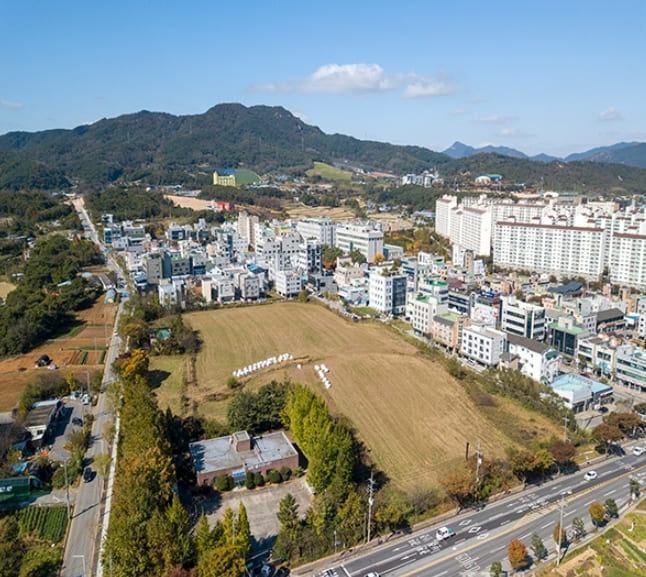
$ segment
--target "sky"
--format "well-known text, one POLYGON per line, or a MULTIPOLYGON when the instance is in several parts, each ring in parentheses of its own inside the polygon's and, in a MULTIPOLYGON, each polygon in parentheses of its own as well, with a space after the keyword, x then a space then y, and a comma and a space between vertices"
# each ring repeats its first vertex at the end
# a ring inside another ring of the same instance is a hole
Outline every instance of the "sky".
POLYGON ((144 110, 182 115, 199 114, 220 103, 281 106, 322 131, 401 145, 417 145, 441 152, 456 140, 477 147, 489 144, 512 147, 531 155, 542 153, 561 156, 623 141, 646 141, 646 79, 644 59, 646 52, 646 4, 643 0, 477 1, 336 1, 189 1, 113 0, 109 2, 0 0, 0 133, 73 127, 144 110))

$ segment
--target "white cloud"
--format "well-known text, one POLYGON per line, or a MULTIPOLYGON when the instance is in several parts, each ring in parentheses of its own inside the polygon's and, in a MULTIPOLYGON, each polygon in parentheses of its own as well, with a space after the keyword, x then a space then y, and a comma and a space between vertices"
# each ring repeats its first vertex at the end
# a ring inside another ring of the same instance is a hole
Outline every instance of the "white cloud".
POLYGON ((461 116, 465 115, 470 114, 470 110, 465 108, 456 108, 451 111, 451 116, 461 116))
POLYGON ((343 95, 357 95, 374 94, 394 90, 404 86, 403 97, 410 98, 440 96, 454 93, 457 89, 445 80, 419 76, 415 74, 390 74, 377 64, 358 63, 354 64, 337 64, 333 63, 321 66, 312 74, 305 79, 300 81, 259 84, 250 87, 255 92, 288 92, 311 93, 325 93, 343 95))
POLYGON ((531 134, 526 133, 519 129, 520 128, 504 128, 499 131, 499 136, 504 137, 509 137, 526 138, 531 136, 531 134))
POLYGON ((475 121, 480 124, 502 124, 506 123, 508 119, 506 117, 498 115, 491 115, 489 116, 481 117, 475 121))
POLYGON ((456 88, 443 81, 431 78, 416 78, 407 84, 403 95, 407 98, 413 98, 439 96, 449 95, 455 93, 456 88))
POLYGON ((602 111, 598 116, 598 121, 613 121, 624 120, 621 114, 615 107, 611 107, 602 111))
POLYGON ((21 109, 23 108, 23 104, 18 102, 13 102, 2 99, 0 99, 0 105, 1 105, 7 108, 16 110, 21 109))

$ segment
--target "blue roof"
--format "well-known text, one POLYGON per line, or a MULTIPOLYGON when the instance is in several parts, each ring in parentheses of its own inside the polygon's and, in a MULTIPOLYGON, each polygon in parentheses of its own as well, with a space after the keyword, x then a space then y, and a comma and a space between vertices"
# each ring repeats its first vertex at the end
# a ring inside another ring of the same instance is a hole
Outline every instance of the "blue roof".
POLYGON ((576 281, 571 281, 566 284, 557 287, 553 287, 547 288, 548 292, 560 294, 564 294, 573 293, 580 291, 583 287, 583 283, 576 281))
POLYGON ((234 176, 236 172, 232 169, 215 169, 215 173, 222 176, 234 176))

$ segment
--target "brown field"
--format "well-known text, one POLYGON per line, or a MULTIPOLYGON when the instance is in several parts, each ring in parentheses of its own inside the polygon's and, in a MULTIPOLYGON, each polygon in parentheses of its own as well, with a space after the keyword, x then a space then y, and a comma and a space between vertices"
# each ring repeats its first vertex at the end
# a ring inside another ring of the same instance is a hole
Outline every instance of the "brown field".
POLYGON ((62 336, 43 345, 26 354, 0 361, 0 411, 9 411, 16 405, 26 385, 49 372, 46 368, 35 368, 35 362, 42 354, 47 354, 57 366, 57 370, 52 372, 66 376, 70 373, 74 373, 78 381, 85 384, 88 378, 92 381, 95 371, 103 371, 103 365, 99 363, 102 356, 102 351, 108 344, 112 334, 116 309, 116 305, 112 304, 105 305, 101 296, 93 307, 80 312, 77 317, 84 325, 80 332, 62 336), (80 365, 83 349, 87 350, 86 364, 80 365), (98 350, 88 350, 96 346, 98 350))
POLYGON ((197 211, 206 210, 212 202, 211 200, 200 199, 192 197, 188 197, 179 195, 164 195, 165 198, 171 201, 175 205, 184 208, 189 208, 197 211))
POLYGON ((324 217, 328 217, 332 220, 336 221, 341 220, 354 219, 354 212, 351 210, 344 207, 310 207, 299 203, 297 204, 290 204, 285 207, 288 217, 288 218, 294 219, 324 217))
POLYGON ((305 383, 325 397, 332 413, 347 417, 369 449, 374 462, 404 490, 410 491, 428 482, 435 483, 452 464, 462 459, 467 441, 474 447, 479 440, 486 457, 503 457, 505 447, 558 433, 558 428, 546 419, 526 411, 503 398, 477 405, 445 370, 443 365, 420 352, 412 345, 376 322, 350 322, 317 305, 288 302, 270 305, 186 314, 186 322, 199 331, 205 345, 196 360, 197 386, 189 386, 187 392, 190 401, 204 416, 226 420, 226 402, 216 397, 232 395, 224 383, 234 370, 281 353, 292 353, 293 361, 261 370, 241 380, 251 391, 273 379, 305 383), (322 363, 329 368, 330 389, 324 389, 313 366, 322 363), (509 425, 501 429, 497 425, 502 419, 509 425))
POLYGON ((6 299, 6 297, 15 287, 16 286, 11 283, 3 281, 0 281, 0 298, 5 299, 6 299))

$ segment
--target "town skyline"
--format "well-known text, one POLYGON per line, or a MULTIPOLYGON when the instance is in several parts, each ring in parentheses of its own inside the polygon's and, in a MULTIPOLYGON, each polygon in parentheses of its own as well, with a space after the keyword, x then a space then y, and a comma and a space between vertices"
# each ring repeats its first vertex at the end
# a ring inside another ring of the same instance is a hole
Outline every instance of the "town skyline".
POLYGON ((501 0, 485 6, 465 4, 430 6, 416 2, 395 5, 358 2, 349 7, 333 1, 324 10, 288 2, 273 10, 254 3, 227 7, 226 12, 207 3, 149 8, 117 2, 105 7, 74 3, 53 7, 42 2, 36 11, 16 3, 5 8, 0 45, 6 63, 0 90, 0 133, 73 127, 146 109, 178 115, 199 114, 222 102, 285 107, 304 121, 330 134, 339 133, 361 139, 444 150, 456 140, 478 148, 489 144, 514 148, 530 155, 542 153, 561 156, 619 142, 646 140, 646 117, 640 99, 644 81, 639 73, 644 41, 640 29, 646 8, 633 0, 610 12, 602 2, 562 5, 552 1, 530 8, 501 0))

